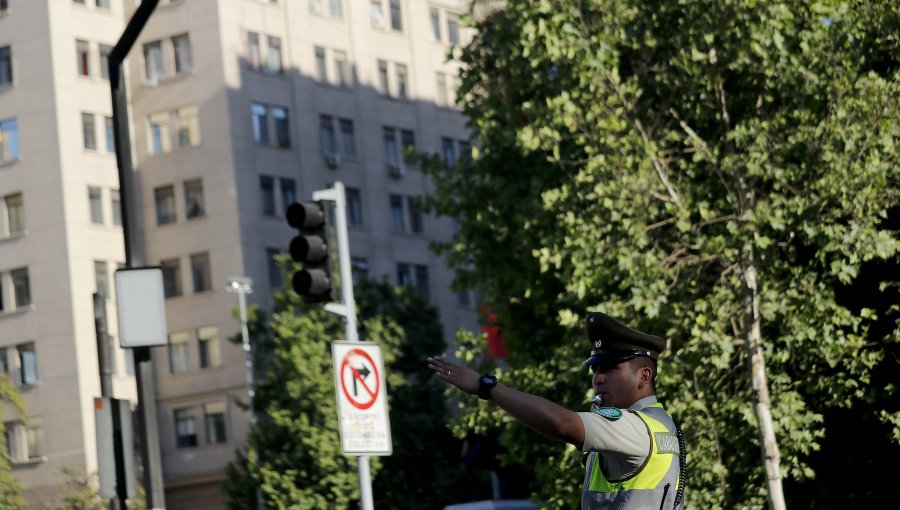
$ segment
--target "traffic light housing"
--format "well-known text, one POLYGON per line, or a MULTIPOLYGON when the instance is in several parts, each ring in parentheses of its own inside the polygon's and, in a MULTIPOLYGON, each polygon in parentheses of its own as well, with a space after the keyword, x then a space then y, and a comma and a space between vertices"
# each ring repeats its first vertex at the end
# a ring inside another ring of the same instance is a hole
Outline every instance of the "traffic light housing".
POLYGON ((303 264, 303 268, 295 273, 292 278, 292 286, 295 292, 311 302, 327 301, 331 299, 332 283, 325 208, 323 201, 293 203, 287 208, 286 217, 289 226, 299 230, 299 234, 292 239, 289 249, 292 259, 303 264))

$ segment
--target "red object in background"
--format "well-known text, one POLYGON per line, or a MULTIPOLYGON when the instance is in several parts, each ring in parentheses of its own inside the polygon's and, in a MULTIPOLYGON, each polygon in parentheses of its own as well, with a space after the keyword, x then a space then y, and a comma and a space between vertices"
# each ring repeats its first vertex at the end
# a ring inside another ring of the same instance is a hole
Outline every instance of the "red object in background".
POLYGON ((503 336, 499 333, 499 328, 496 323, 497 321, 496 314, 491 311, 490 307, 485 306, 481 309, 484 316, 484 323, 481 327, 482 331, 485 335, 487 344, 486 355, 487 359, 499 359, 506 358, 508 354, 504 346, 503 336))

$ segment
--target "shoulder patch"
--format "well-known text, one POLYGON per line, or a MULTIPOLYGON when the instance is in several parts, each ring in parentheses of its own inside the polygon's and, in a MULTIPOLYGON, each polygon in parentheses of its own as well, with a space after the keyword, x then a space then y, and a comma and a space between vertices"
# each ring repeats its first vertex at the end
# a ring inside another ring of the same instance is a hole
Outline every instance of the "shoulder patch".
POLYGON ((593 413, 603 417, 611 421, 615 421, 623 416, 621 409, 613 407, 600 407, 592 410, 593 413))

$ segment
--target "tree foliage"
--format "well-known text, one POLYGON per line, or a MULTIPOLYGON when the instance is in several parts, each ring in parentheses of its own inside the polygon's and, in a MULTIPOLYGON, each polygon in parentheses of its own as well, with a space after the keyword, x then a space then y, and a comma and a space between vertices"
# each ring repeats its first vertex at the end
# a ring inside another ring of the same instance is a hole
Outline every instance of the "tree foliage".
MULTIPOLYGON (((269 318, 258 308, 251 308, 248 318, 261 376, 256 385, 255 407, 260 417, 259 425, 247 439, 254 455, 243 449, 228 467, 226 487, 232 509, 255 509, 256 487, 261 487, 266 508, 353 508, 359 500, 357 461, 341 452, 330 342, 346 337, 340 318, 315 305, 305 304, 290 289, 276 293, 276 308, 269 318)), ((360 339, 378 343, 382 348, 387 379, 393 450, 392 456, 370 458, 376 508, 407 509, 439 508, 471 492, 471 477, 458 462, 460 444, 445 427, 447 417, 442 398, 442 388, 429 378, 423 361, 426 356, 441 352, 446 348, 436 310, 411 288, 395 288, 383 282, 367 282, 357 288, 360 339)))
MULTIPOLYGON (((11 461, 6 440, 0 443, 0 508, 17 510, 25 507, 27 502, 21 495, 22 485, 18 478, 13 474, 11 461)), ((0 374, 0 416, 6 416, 6 406, 11 405, 17 410, 20 416, 27 416, 27 405, 18 389, 12 382, 8 374, 0 374)), ((0 420, 0 436, 4 435, 4 424, 0 420)))
MULTIPOLYGON (((467 283, 477 282, 501 322, 510 352, 508 382, 576 409, 586 407, 589 377, 579 365, 587 350, 580 324, 586 310, 602 310, 638 328, 664 335, 669 342, 657 388, 667 407, 681 421, 688 439, 690 472, 688 505, 699 508, 762 508, 765 504, 765 484, 748 362, 745 270, 753 267, 758 285, 760 335, 783 474, 800 483, 816 477, 809 458, 822 445, 829 426, 822 416, 838 408, 882 419, 881 433, 898 437, 897 414, 888 401, 894 386, 874 377, 880 363, 897 370, 887 352, 896 352, 899 337, 897 281, 884 280, 868 291, 880 294, 880 306, 860 306, 845 290, 856 283, 865 264, 898 262, 898 227, 888 221, 898 203, 897 142, 900 131, 900 64, 897 59, 900 7, 892 1, 732 1, 508 0, 502 9, 474 12, 475 40, 463 50, 461 102, 481 151, 473 162, 455 166, 425 165, 435 178, 434 209, 458 220, 457 238, 443 247, 452 265, 474 268, 467 283)), ((535 495, 549 508, 570 508, 579 499, 579 453, 537 440, 520 426, 503 424, 508 461, 535 467, 535 495)), ((501 425, 501 415, 474 406, 456 428, 501 425)))

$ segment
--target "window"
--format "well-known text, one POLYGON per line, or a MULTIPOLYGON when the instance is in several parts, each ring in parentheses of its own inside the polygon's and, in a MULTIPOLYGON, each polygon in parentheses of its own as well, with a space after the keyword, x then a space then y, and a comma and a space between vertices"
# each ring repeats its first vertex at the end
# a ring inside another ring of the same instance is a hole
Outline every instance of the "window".
POLYGON ((422 234, 424 231, 424 214, 418 198, 392 194, 390 196, 391 221, 393 230, 397 232, 406 233, 422 234))
POLYGON ((284 148, 290 147, 290 137, 289 128, 288 111, 286 108, 278 106, 271 107, 271 111, 274 122, 276 143, 279 147, 284 148))
POLYGON ((155 41, 144 44, 143 51, 145 67, 145 79, 147 84, 153 86, 157 85, 160 79, 164 77, 165 73, 163 64, 162 47, 161 41, 155 41))
POLYGON ((421 234, 424 232, 424 216, 423 209, 419 200, 414 197, 407 197, 407 209, 409 220, 410 230, 412 233, 421 234))
POLYGON ((432 7, 430 9, 430 15, 432 36, 434 41, 441 41, 441 34, 440 13, 439 9, 432 7))
MULTIPOLYGON (((4 47, 0 47, 0 86, 11 85, 13 80, 12 54, 10 46, 6 46, 4 47)), ((0 12, 2 12, 2 8, 0 8, 0 12)))
POLYGON ((248 65, 250 69, 257 70, 261 67, 261 51, 259 38, 259 34, 254 32, 248 32, 248 65))
POLYGON ((447 28, 448 36, 450 44, 455 46, 459 44, 458 18, 456 14, 447 13, 447 28))
POLYGON ((200 368, 217 367, 221 365, 219 342, 219 334, 217 326, 206 326, 198 329, 197 332, 199 360, 200 368))
POLYGON ((388 63, 383 60, 378 60, 377 65, 378 65, 379 85, 381 93, 387 96, 390 96, 390 86, 388 68, 388 63))
POLYGON ((121 201, 120 190, 114 189, 110 190, 111 204, 112 220, 114 226, 122 226, 122 214, 121 201))
POLYGON ((91 77, 90 58, 90 47, 88 41, 76 40, 76 52, 78 75, 86 77, 91 77))
POLYGON ((436 75, 436 85, 437 89, 436 100, 437 105, 441 107, 447 107, 449 98, 447 88, 447 82, 445 73, 437 72, 436 75))
POLYGON ((190 71, 192 68, 192 58, 190 40, 188 34, 182 34, 173 37, 172 42, 174 50, 174 54, 175 74, 190 71))
POLYGON ((177 258, 160 261, 160 266, 163 274, 164 292, 164 298, 170 298, 177 297, 182 295, 181 273, 180 260, 177 258))
POLYGON ((189 410, 185 409, 175 409, 174 414, 176 441, 176 448, 195 447, 198 443, 194 417, 190 415, 189 410))
POLYGON ((98 9, 110 10, 110 0, 96 0, 96 5, 98 9))
POLYGON ((370 5, 370 13, 371 23, 374 28, 383 29, 385 28, 385 18, 382 5, 381 0, 371 0, 370 5))
POLYGON ((397 263, 397 280, 399 285, 406 285, 416 288, 426 300, 429 299, 430 291, 429 279, 427 266, 417 264, 397 263))
POLYGON ((409 167, 416 166, 417 162, 415 159, 415 136, 413 131, 409 130, 401 130, 401 142, 403 150, 403 160, 406 166, 409 167))
POLYGON ((281 209, 283 214, 286 214, 288 206, 296 202, 296 184, 294 179, 290 178, 280 178, 279 180, 281 195, 281 209))
POLYGON ((223 402, 204 404, 204 419, 206 440, 207 444, 217 444, 226 442, 225 417, 225 403, 223 402))
POLYGON ((273 177, 265 175, 260 175, 260 185, 263 215, 268 216, 275 216, 276 214, 275 198, 274 181, 273 177))
POLYGON ((170 372, 174 374, 187 372, 189 369, 189 348, 190 333, 186 332, 174 332, 169 335, 169 343, 168 347, 170 372))
POLYGON ((176 110, 175 115, 177 123, 177 133, 178 147, 182 148, 194 146, 198 146, 200 142, 198 110, 196 106, 186 106, 176 110))
POLYGON ((351 265, 352 279, 354 284, 358 284, 368 279, 369 264, 367 259, 359 257, 351 257, 351 265))
POLYGON ((109 56, 113 48, 114 47, 104 44, 99 44, 100 68, 100 72, 101 78, 105 80, 109 80, 109 56))
POLYGON ((308 0, 309 10, 311 13, 321 15, 323 10, 322 7, 322 0, 308 0))
POLYGON ((282 55, 282 45, 280 37, 268 36, 268 48, 266 66, 266 71, 274 73, 279 73, 283 72, 282 55))
POLYGON ((323 83, 327 83, 328 81, 327 63, 326 59, 325 48, 317 46, 316 45, 315 50, 316 65, 318 80, 323 83))
POLYGON ((333 53, 336 73, 338 82, 338 86, 345 88, 350 88, 352 85, 351 71, 346 52, 341 50, 334 50, 333 53))
POLYGON ((403 30, 402 25, 402 18, 401 13, 400 0, 390 0, 390 12, 391 26, 392 30, 399 32, 403 30))
POLYGON ((443 137, 441 141, 442 149, 442 154, 446 162, 447 166, 451 168, 455 166, 456 162, 456 158, 455 143, 453 139, 449 138, 443 137))
POLYGON ((106 151, 109 153, 115 153, 115 146, 114 129, 113 118, 110 116, 104 116, 104 128, 106 147, 106 151))
POLYGON ((160 112, 149 115, 148 120, 150 131, 150 154, 161 154, 169 152, 171 149, 170 141, 169 118, 169 112, 160 112))
POLYGON ((386 164, 390 167, 399 167, 400 163, 395 130, 389 127, 383 127, 383 136, 385 159, 386 164))
POLYGON ((405 218, 403 202, 403 197, 399 195, 390 194, 390 205, 392 225, 393 230, 397 232, 406 232, 407 228, 405 218))
POLYGON ((11 421, 3 424, 6 446, 10 461, 14 464, 38 460, 42 458, 43 431, 40 418, 31 417, 27 426, 22 421, 11 421))
POLYGON ((363 226, 363 214, 360 189, 347 187, 345 189, 347 213, 347 222, 349 227, 359 227, 363 226))
POLYGON ((345 156, 352 158, 356 158, 355 141, 355 137, 353 121, 348 119, 340 119, 341 152, 345 156))
POLYGON ((400 64, 395 64, 395 70, 397 82, 397 96, 401 99, 408 99, 409 91, 408 74, 406 65, 400 64))
POLYGON ((331 116, 320 116, 320 138, 321 148, 324 155, 333 155, 337 153, 335 129, 333 119, 331 116))
POLYGON ((81 113, 82 120, 82 124, 83 146, 85 150, 97 150, 95 119, 95 115, 91 113, 81 113))
POLYGON ((7 119, 5 120, 0 120, 0 163, 11 161, 19 158, 19 137, 16 119, 7 119))
POLYGON ((269 145, 273 145, 283 148, 291 147, 289 117, 289 113, 287 108, 279 106, 269 106, 259 103, 254 102, 251 107, 252 123, 254 139, 256 142, 269 145), (274 133, 274 137, 270 135, 269 119, 272 118, 272 126, 271 132, 274 133))
POLYGON ((251 108, 252 112, 253 126, 254 140, 259 143, 269 143, 268 125, 268 111, 265 105, 258 103, 253 103, 251 108))
POLYGON ((212 290, 212 281, 210 263, 210 258, 207 252, 190 255, 190 260, 193 289, 194 293, 206 292, 212 290))
POLYGON ((94 261, 95 285, 95 291, 101 294, 106 298, 110 298, 109 278, 108 271, 108 264, 104 261, 94 261))
POLYGON ((472 158, 472 148, 470 143, 466 141, 459 141, 458 144, 459 152, 460 156, 460 160, 466 162, 471 162, 472 158))
POLYGON ((202 179, 195 179, 184 182, 185 215, 188 220, 205 216, 205 205, 202 179))
POLYGON ((27 267, 9 271, 12 282, 14 294, 14 301, 16 308, 28 307, 31 303, 29 276, 27 267))
MULTIPOLYGON (((6 234, 10 236, 22 235, 25 231, 25 216, 23 196, 20 192, 15 194, 7 195, 0 203, 1 212, 3 213, 0 219, 6 227, 6 234)), ((4 233, 0 230, 0 234, 4 233)), ((0 225, 1 230, 3 225, 0 225)))
POLYGON ((89 208, 91 221, 93 223, 102 225, 104 222, 102 204, 102 195, 101 188, 97 187, 88 187, 89 208))
POLYGON ((19 376, 18 383, 22 385, 33 384, 39 382, 37 359, 34 343, 27 343, 16 346, 17 355, 18 357, 17 361, 19 370, 19 376))
POLYGON ((329 8, 329 12, 332 17, 337 18, 342 18, 342 9, 341 0, 328 0, 329 8))
POLYGON ((8 9, 8 0, 0 0, 0 14, 5 13, 8 9))
POLYGON ((407 166, 414 166, 418 163, 415 158, 415 135, 413 131, 409 130, 399 130, 400 148, 397 143, 398 131, 394 128, 385 126, 383 129, 383 136, 385 156, 385 162, 391 170, 402 169, 407 166))
POLYGON ((275 290, 282 288, 284 274, 282 269, 278 264, 277 257, 282 254, 280 250, 272 248, 266 248, 266 257, 268 278, 270 289, 275 290))
POLYGON ((174 186, 168 185, 160 187, 154 189, 154 195, 156 210, 157 225, 160 226, 176 222, 176 207, 174 186))
POLYGON ((355 141, 355 135, 353 121, 348 119, 338 119, 339 127, 339 142, 338 139, 338 133, 335 132, 335 119, 330 116, 322 115, 320 118, 320 142, 322 152, 327 158, 339 154, 351 158, 356 158, 355 141))

